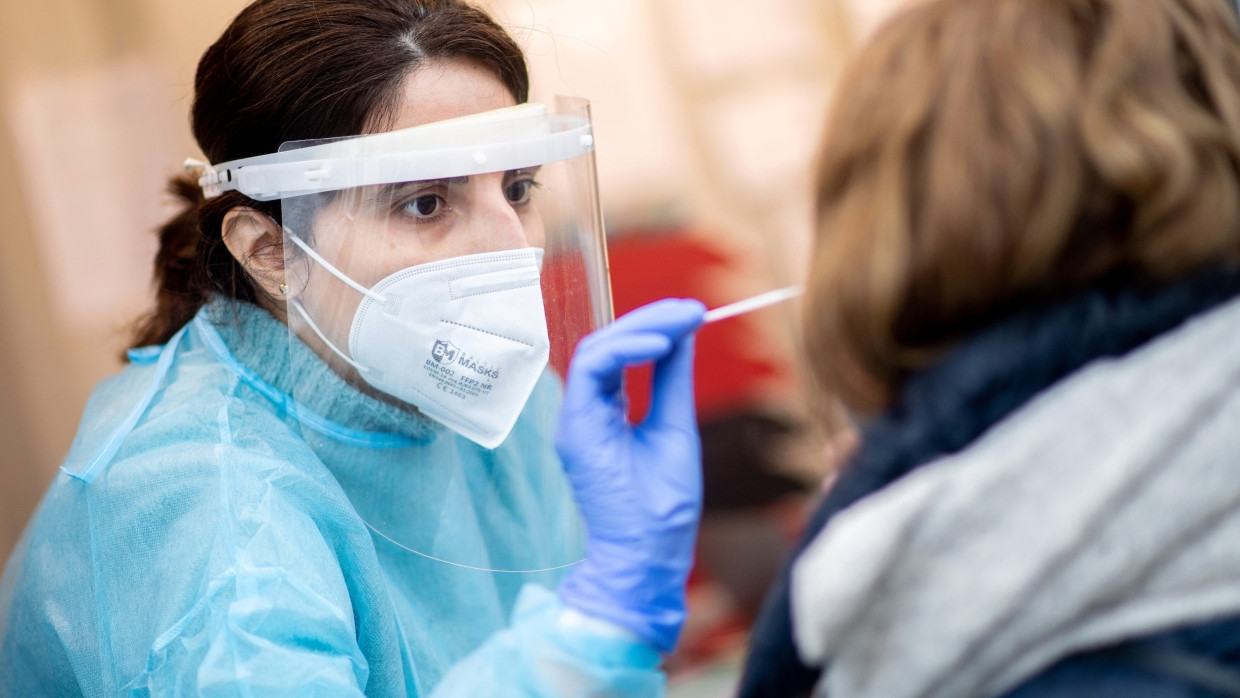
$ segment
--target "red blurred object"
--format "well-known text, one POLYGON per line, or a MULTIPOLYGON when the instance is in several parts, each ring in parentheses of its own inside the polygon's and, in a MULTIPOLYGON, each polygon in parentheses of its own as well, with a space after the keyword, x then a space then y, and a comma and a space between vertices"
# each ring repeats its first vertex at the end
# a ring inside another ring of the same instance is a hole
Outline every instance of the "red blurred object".
MULTIPOLYGON (((588 287, 586 266, 579 253, 570 252, 548 255, 544 260, 541 276, 542 291, 545 299, 551 301, 550 307, 556 308, 564 315, 554 318, 548 316, 548 331, 554 332, 560 329, 577 335, 588 331, 592 320, 590 300, 586 291, 588 287)), ((561 377, 567 376, 567 370, 575 344, 571 344, 558 336, 551 336, 549 365, 561 377)))
MULTIPOLYGON (((744 645, 747 628, 790 543, 781 524, 781 512, 801 510, 786 494, 798 492, 802 486, 771 470, 778 448, 793 427, 778 417, 783 397, 794 398, 796 389, 789 358, 770 348, 777 345, 754 315, 742 315, 705 326, 698 333, 695 356, 695 395, 703 444, 704 514, 694 567, 688 581, 690 610, 677 655, 666 665, 670 675, 682 674, 738 653, 744 645)), ((681 230, 631 231, 609 240, 608 252, 614 307, 617 316, 663 297, 688 297, 700 300, 711 309, 768 289, 754 287, 746 275, 752 272, 745 262, 698 231, 681 230)), ((630 421, 637 423, 645 414, 649 404, 651 366, 629 370, 626 379, 630 421)))
MULTIPOLYGON (((654 231, 650 232, 630 232, 607 243, 615 312, 617 316, 652 301, 667 297, 696 298, 711 308, 741 299, 740 292, 729 292, 728 280, 740 278, 741 272, 734 260, 700 236, 684 231, 654 231)), ((695 394, 700 419, 705 420, 751 407, 759 397, 770 392, 772 382, 784 383, 790 378, 783 362, 762 354, 763 338, 742 315, 706 326, 698 333, 695 364, 695 394)), ((626 378, 626 389, 630 402, 630 420, 637 422, 645 413, 649 402, 650 366, 630 370, 626 378)))

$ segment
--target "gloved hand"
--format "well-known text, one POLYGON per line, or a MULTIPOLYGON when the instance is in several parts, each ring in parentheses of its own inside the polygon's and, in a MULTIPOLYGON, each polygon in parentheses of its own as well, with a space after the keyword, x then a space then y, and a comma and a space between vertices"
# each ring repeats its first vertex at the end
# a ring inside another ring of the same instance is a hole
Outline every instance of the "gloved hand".
POLYGON ((627 629, 665 654, 673 649, 686 613, 685 586, 691 565, 702 497, 701 452, 693 395, 693 332, 703 323, 704 307, 699 301, 667 299, 639 308, 582 340, 570 365, 555 443, 588 528, 586 559, 570 571, 558 588, 562 603, 587 615, 607 620, 627 629), (642 424, 629 424, 620 384, 625 366, 655 360, 651 406, 642 424))

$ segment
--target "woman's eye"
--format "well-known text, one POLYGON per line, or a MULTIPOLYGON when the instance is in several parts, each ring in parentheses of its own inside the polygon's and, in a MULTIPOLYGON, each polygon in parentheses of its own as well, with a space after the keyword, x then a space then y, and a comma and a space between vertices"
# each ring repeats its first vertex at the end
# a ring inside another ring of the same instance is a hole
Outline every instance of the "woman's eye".
POLYGON ((442 211, 445 202, 439 195, 431 194, 426 194, 417 197, 405 204, 405 209, 409 212, 418 217, 427 218, 433 217, 442 211))
POLYGON ((505 196, 510 204, 517 205, 528 203, 531 196, 531 190, 535 184, 533 180, 527 179, 520 179, 512 182, 506 185, 504 190, 505 196))

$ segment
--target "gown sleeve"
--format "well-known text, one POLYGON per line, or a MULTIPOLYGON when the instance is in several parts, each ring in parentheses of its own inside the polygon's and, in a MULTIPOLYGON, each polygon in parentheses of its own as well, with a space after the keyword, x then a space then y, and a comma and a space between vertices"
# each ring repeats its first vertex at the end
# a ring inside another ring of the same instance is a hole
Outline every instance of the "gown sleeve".
POLYGON ((432 698, 462 698, 468 696, 493 696, 497 698, 558 698, 562 697, 619 698, 662 696, 665 691, 665 676, 659 668, 661 658, 658 652, 626 631, 605 622, 586 618, 566 608, 551 590, 529 583, 521 590, 510 626, 496 633, 480 648, 453 667, 433 692, 432 698))
POLYGON ((359 642, 350 594, 335 551, 320 533, 315 521, 294 503, 274 491, 258 500, 253 509, 225 522, 211 547, 213 573, 187 611, 153 643, 142 680, 151 695, 254 696, 363 696, 370 670, 359 642))

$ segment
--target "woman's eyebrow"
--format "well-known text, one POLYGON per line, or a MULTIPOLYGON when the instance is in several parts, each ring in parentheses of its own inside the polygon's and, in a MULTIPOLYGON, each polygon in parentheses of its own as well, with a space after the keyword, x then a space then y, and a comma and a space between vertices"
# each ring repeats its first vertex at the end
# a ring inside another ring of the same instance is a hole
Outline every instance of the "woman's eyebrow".
POLYGON ((459 185, 468 183, 469 175, 457 177, 408 181, 380 185, 375 191, 375 199, 390 198, 410 188, 424 188, 438 186, 459 185))

